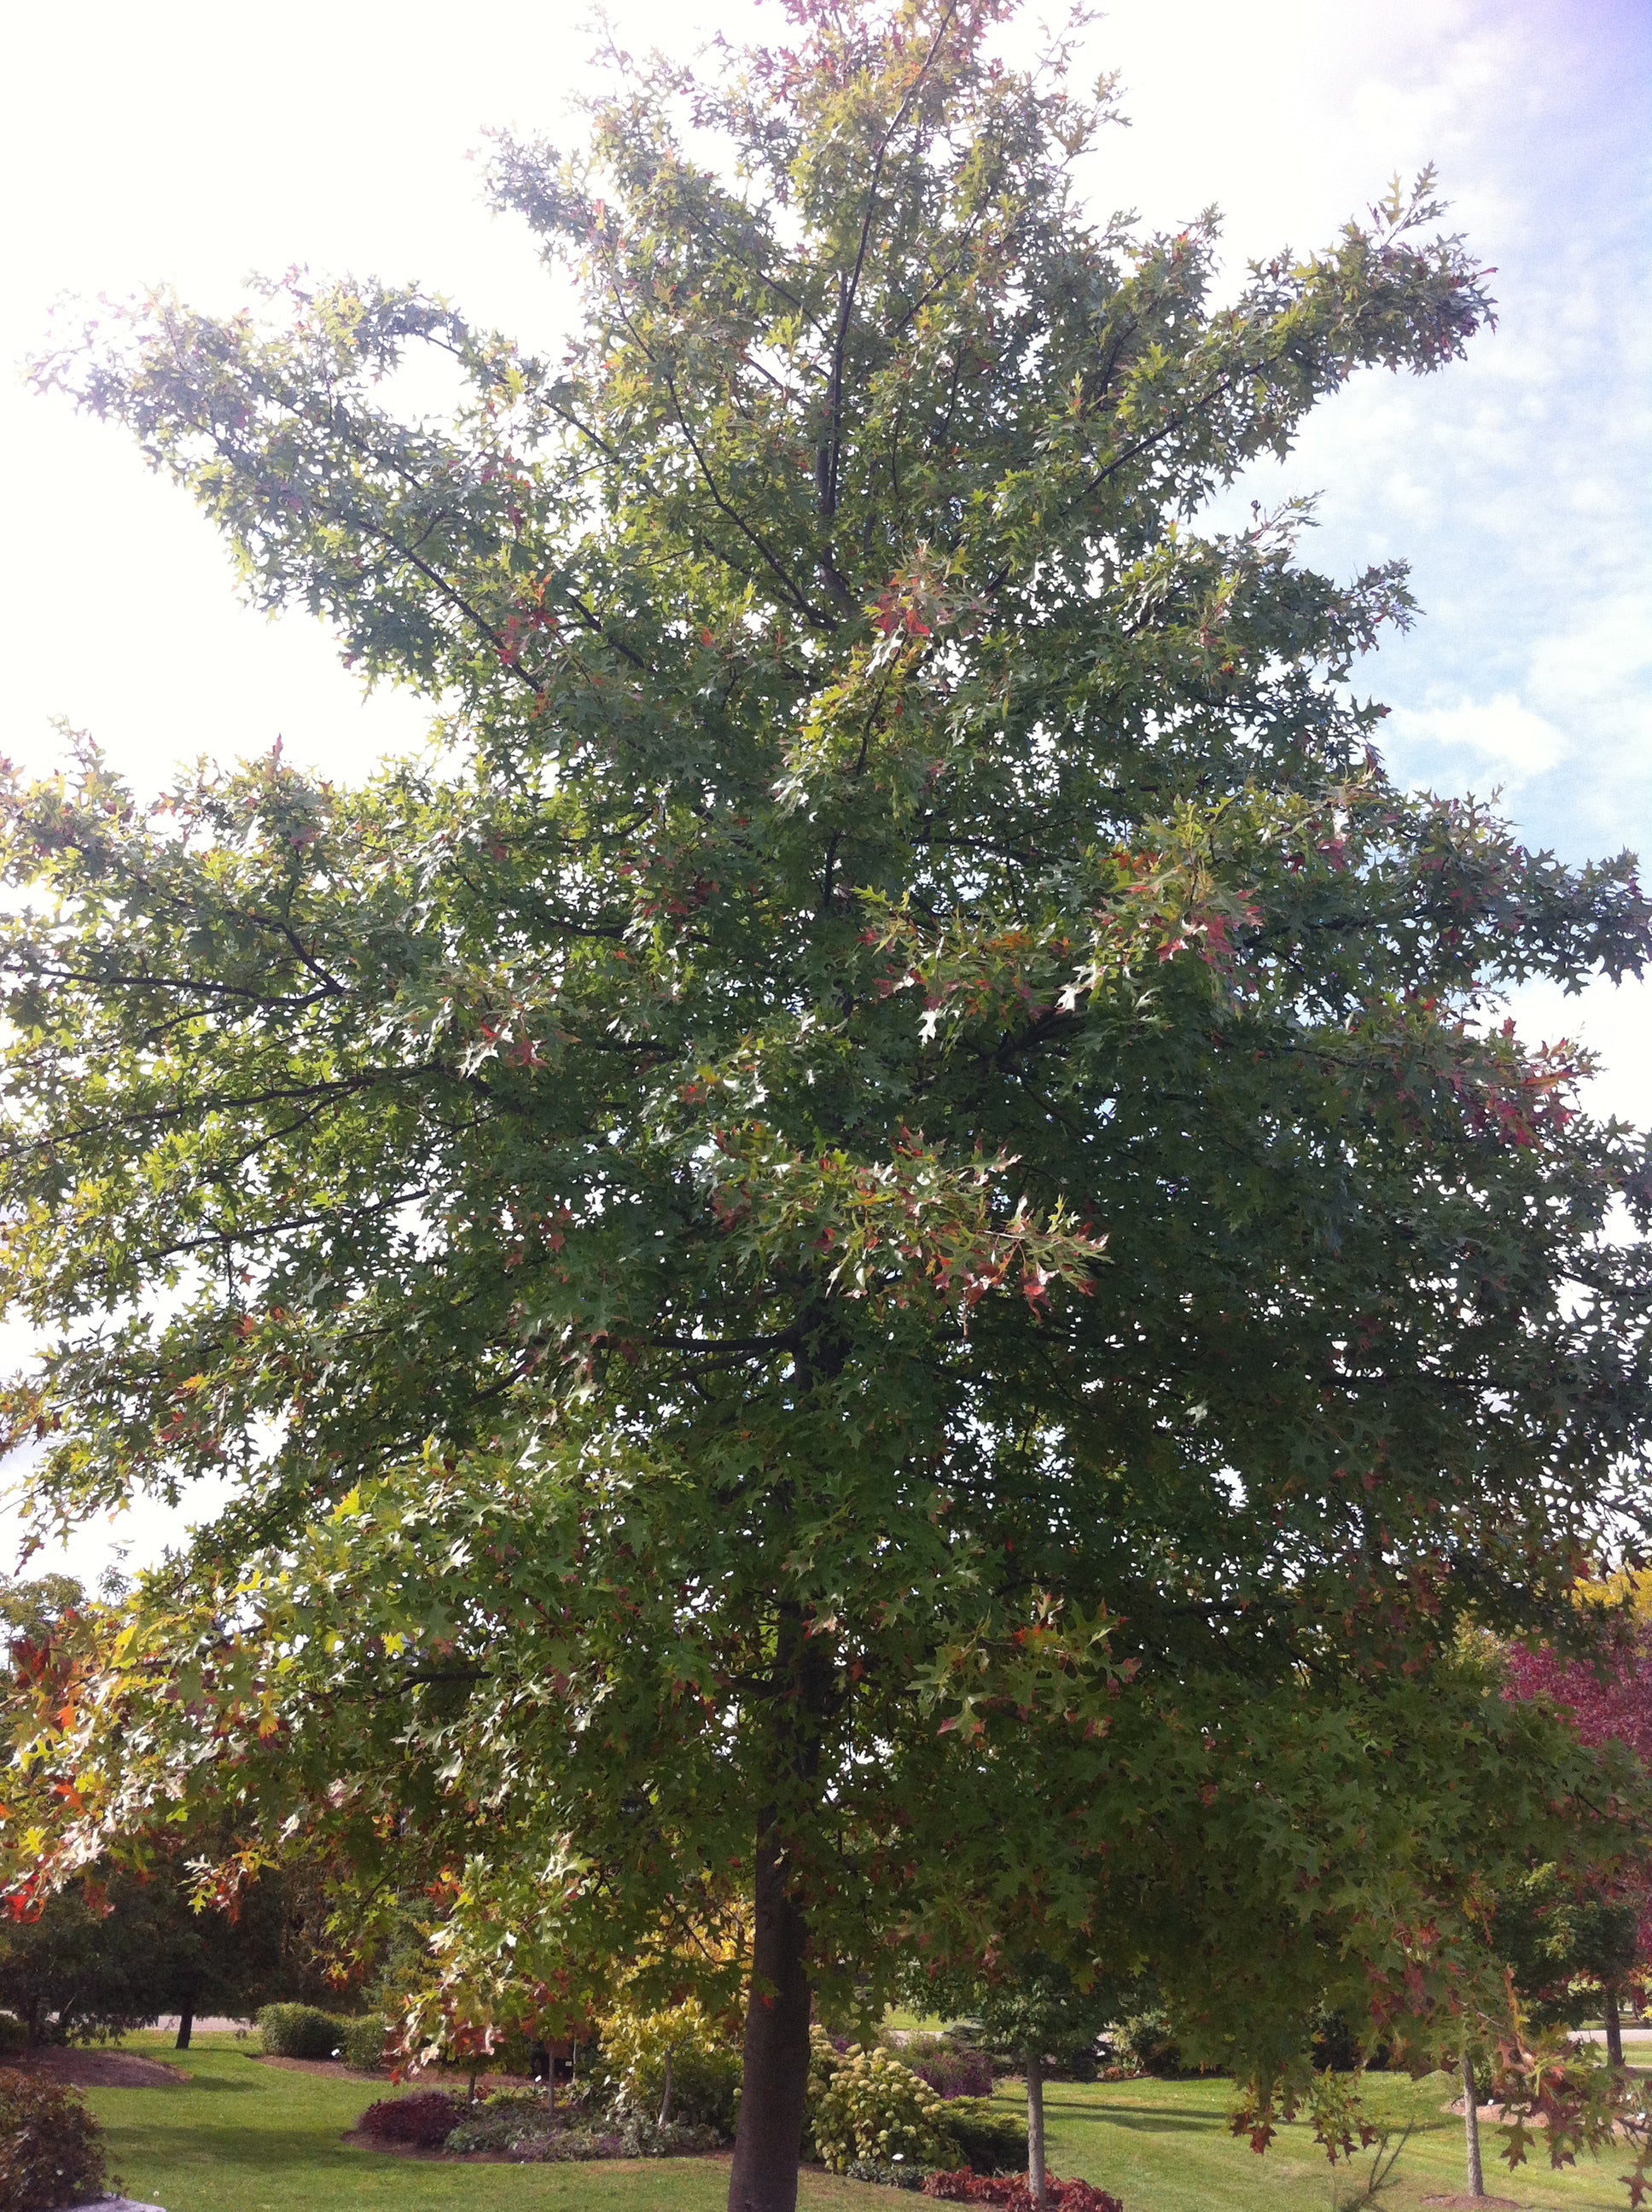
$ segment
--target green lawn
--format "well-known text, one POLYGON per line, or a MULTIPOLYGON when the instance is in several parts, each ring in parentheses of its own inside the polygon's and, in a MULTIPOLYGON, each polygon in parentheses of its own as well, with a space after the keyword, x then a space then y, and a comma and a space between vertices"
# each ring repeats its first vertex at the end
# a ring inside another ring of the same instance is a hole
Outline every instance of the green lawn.
MULTIPOLYGON (((1333 2172, 1303 2125, 1282 2129, 1266 2155, 1259 2157, 1226 2130, 1231 2085, 1219 2081, 1169 2082, 1139 2081, 1116 2084, 1053 2084, 1046 2090, 1048 2165, 1055 2173, 1090 2178, 1122 2199, 1127 2212, 1327 2212, 1371 2201, 1362 2193, 1373 2163, 1370 2152, 1333 2172)), ((1455 2084, 1439 2074, 1414 2086, 1404 2076, 1370 2076, 1364 2100, 1370 2117, 1399 2135, 1409 2118, 1415 2130, 1395 2168, 1394 2185, 1375 2200, 1387 2212, 1411 2212, 1430 2194, 1450 2194, 1464 2186, 1461 2118, 1443 2111, 1455 2084)), ((1628 2193, 1617 2179, 1628 2161, 1621 2157, 1561 2175, 1528 2164, 1512 2178, 1498 2158, 1499 2131, 1483 2126, 1482 2149, 1488 2192, 1557 2212, 1624 2212, 1628 2193)))
MULTIPOLYGON (((565 2166, 455 2166, 358 2151, 339 2139, 377 2092, 371 2087, 260 2065, 247 2043, 213 2035, 177 2060, 191 2078, 179 2089, 97 2089, 87 2094, 107 2134, 113 2164, 132 2195, 179 2212, 721 2212, 726 2192, 726 2166, 700 2160, 565 2166)), ((1370 2154, 1333 2174, 1303 2130, 1285 2130, 1264 2159, 1227 2134, 1225 2082, 1053 2085, 1047 2093, 1050 2166, 1060 2175, 1083 2174, 1122 2197, 1127 2212, 1334 2212, 1359 2202, 1370 2154)), ((1414 2087, 1402 2077, 1373 2077, 1367 2098, 1374 2118, 1398 2130, 1408 2116, 1418 2123, 1393 2187, 1378 2200, 1388 2212, 1412 2212, 1424 2196, 1461 2187, 1461 2123, 1442 2110, 1452 2085, 1439 2075, 1414 2087)), ((1626 2203, 1620 2158, 1568 2175, 1532 2167, 1509 2179, 1496 2161, 1497 2132, 1485 2131, 1488 2185, 1495 2193, 1558 2212, 1618 2212, 1626 2203)), ((811 2173, 805 2175, 801 2212, 890 2212, 914 2199, 811 2173)), ((128 2046, 170 2058, 163 2038, 139 2035, 128 2046)))
MULTIPOLYGON (((131 2196, 174 2212, 723 2212, 727 2193, 726 2165, 698 2160, 547 2166, 446 2164, 357 2149, 339 2140, 381 2088, 259 2063, 253 2042, 203 2034, 175 2062, 190 2077, 179 2088, 100 2088, 84 2094, 105 2130, 112 2165, 131 2196)), ((803 2212, 888 2212, 902 2200, 884 2191, 811 2174, 802 2197, 803 2212)), ((139 2034, 123 2046, 169 2061, 174 2057, 164 2036, 139 2034)))

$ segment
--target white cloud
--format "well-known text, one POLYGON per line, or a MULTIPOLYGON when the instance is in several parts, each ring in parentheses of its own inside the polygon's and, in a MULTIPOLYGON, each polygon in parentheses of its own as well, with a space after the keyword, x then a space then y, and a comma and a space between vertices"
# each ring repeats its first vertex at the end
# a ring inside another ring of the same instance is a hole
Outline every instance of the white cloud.
POLYGON ((1515 785, 1555 767, 1567 755, 1569 741, 1556 724, 1524 705, 1513 692, 1504 691, 1483 703, 1465 700, 1456 705, 1394 709, 1389 717, 1386 733, 1406 746, 1467 752, 1500 774, 1502 781, 1515 785))
POLYGON ((1511 993, 1508 1006, 1521 1036, 1528 1044, 1570 1042, 1587 1048, 1599 1060, 1598 1071, 1586 1087, 1585 1098, 1591 1113, 1614 1116, 1643 1127, 1652 1121, 1652 981, 1629 979, 1619 986, 1600 978, 1570 996, 1552 983, 1533 981, 1511 993))
POLYGON ((1558 714, 1581 708, 1594 716, 1612 716, 1624 734, 1644 742, 1652 741, 1652 592, 1619 593, 1594 606, 1566 632, 1541 638, 1531 652, 1530 665, 1532 693, 1558 714))

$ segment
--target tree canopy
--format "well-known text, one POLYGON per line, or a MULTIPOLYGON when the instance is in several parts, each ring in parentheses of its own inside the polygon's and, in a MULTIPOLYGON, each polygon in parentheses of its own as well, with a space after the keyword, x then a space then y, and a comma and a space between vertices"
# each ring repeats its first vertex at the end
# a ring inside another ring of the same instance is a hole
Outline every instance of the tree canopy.
POLYGON ((433 749, 348 789, 269 756, 140 800, 93 749, 6 799, 4 1296, 48 1346, 5 1397, 11 1438, 39 1438, 42 1507, 70 1513, 229 1472, 234 1500, 103 1638, 64 1658, 33 1773, 73 1772, 76 1795, 13 1814, 28 1880, 50 1880, 197 1797, 280 1838, 321 1831, 373 1881, 414 1871, 446 1900, 440 1953, 454 1978, 495 1971, 544 2025, 617 1947, 668 1980, 732 1974, 731 1911, 756 1927, 735 2208, 792 2203, 811 2005, 869 2002, 920 1942, 957 1964, 1021 1946, 1089 1974, 1153 1967, 1214 2053, 1269 2081, 1302 2045, 1314 2002, 1420 2020, 1462 1973, 1491 1873, 1570 1849, 1552 1834, 1590 1753, 1463 1656, 1460 1625, 1587 1638, 1566 1590, 1594 1554, 1637 1527, 1649 1425, 1646 1145, 1582 1109, 1577 1054, 1529 1045, 1498 1017, 1509 986, 1642 972, 1649 914, 1628 856, 1577 870, 1523 848, 1492 809, 1396 785, 1353 665, 1412 605, 1397 565, 1336 581, 1305 561, 1300 503, 1221 527, 1212 502, 1360 368, 1440 369, 1489 319, 1485 278, 1420 179, 1308 255, 1284 251, 1224 290, 1213 216, 1163 236, 1090 210, 1082 164, 1114 100, 1000 55, 999 0, 798 0, 789 43, 689 68, 620 58, 575 152, 500 140, 490 187, 574 282, 567 350, 540 359, 416 289, 291 278, 228 320, 158 294, 39 372, 135 437, 223 531, 255 601, 321 616, 355 666, 430 698, 433 749), (440 366, 446 412, 397 412, 412 362, 440 366))

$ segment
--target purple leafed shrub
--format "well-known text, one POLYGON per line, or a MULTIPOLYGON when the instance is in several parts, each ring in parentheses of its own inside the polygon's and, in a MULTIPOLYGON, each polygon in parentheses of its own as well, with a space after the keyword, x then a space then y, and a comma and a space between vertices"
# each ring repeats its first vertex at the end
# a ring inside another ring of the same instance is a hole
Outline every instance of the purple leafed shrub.
POLYGON ((422 2148, 439 2148, 466 2110, 464 2101, 442 2092, 419 2092, 403 2097, 380 2100, 368 2106, 357 2124, 361 2131, 384 2141, 410 2143, 422 2148))
POLYGON ((985 2052, 957 2045, 938 2035, 913 2034, 902 2045, 892 2045, 892 2054, 920 2077, 942 2099, 987 2096, 993 2093, 994 2076, 990 2060, 985 2052))

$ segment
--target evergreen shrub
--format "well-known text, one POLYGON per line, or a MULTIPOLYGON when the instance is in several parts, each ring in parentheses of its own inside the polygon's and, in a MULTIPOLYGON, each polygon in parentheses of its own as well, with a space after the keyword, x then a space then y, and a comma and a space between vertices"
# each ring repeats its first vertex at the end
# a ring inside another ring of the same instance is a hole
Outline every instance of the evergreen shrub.
POLYGON ((378 2071, 385 2063, 387 2024, 380 2015, 372 2014, 333 2024, 342 2029, 342 2048, 346 2064, 357 2071, 378 2071))
POLYGON ((328 2060, 342 2055, 345 2039, 353 2023, 325 2013, 316 2008, 295 2003, 275 2003, 263 2008, 256 2016, 264 2054, 309 2060, 328 2060))
POLYGON ((1025 2118, 995 2108, 984 2098, 960 2098, 946 2101, 940 2122, 949 2143, 956 2146, 959 2160, 979 2174, 991 2175, 1025 2170, 1028 2154, 1028 2132, 1025 2118))

